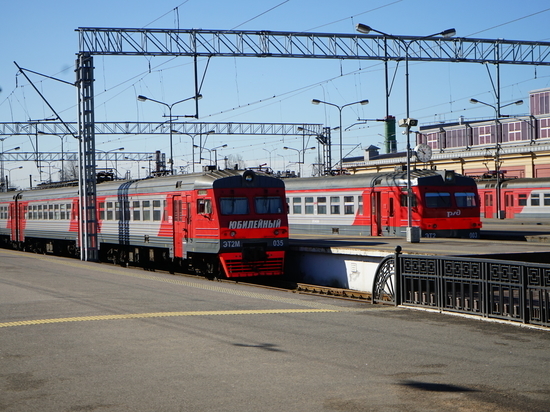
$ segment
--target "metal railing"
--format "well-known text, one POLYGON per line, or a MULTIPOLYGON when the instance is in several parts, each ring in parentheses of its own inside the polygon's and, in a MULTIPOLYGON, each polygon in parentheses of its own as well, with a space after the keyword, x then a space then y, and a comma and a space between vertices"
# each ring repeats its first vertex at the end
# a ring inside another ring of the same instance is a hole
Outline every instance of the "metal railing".
POLYGON ((397 248, 395 255, 389 256, 380 263, 373 286, 373 302, 390 301, 397 305, 431 308, 442 311, 453 312, 550 327, 550 264, 542 264, 517 261, 466 257, 403 255, 397 248))

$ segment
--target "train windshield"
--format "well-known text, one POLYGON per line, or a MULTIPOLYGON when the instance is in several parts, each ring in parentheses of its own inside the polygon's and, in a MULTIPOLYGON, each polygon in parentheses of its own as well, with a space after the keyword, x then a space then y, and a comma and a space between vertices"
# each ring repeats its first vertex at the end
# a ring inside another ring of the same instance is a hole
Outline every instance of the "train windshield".
POLYGON ((249 213, 248 199, 245 197, 226 197, 220 199, 220 206, 221 214, 226 215, 241 215, 249 213))
POLYGON ((272 196, 265 196, 261 197, 255 197, 255 207, 256 213, 261 214, 279 214, 283 212, 282 200, 280 197, 272 196))
POLYGON ((451 207, 451 197, 450 193, 444 192, 439 192, 433 193, 426 193, 425 196, 426 203, 426 207, 431 208, 446 208, 451 207))
POLYGON ((457 205, 457 207, 477 207, 476 196, 474 193, 470 192, 457 192, 456 194, 455 192, 455 197, 457 205))

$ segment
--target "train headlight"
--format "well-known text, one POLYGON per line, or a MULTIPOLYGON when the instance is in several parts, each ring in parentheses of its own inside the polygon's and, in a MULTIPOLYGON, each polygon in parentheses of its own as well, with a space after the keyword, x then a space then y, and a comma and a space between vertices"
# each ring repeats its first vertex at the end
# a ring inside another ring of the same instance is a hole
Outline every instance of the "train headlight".
POLYGON ((235 237, 236 236, 236 232, 235 231, 231 231, 230 234, 231 237, 235 237))
POLYGON ((436 229, 437 228, 437 224, 433 224, 433 229, 436 229))
POLYGON ((274 233, 276 236, 279 235, 279 230, 277 229, 273 231, 275 232, 274 233))

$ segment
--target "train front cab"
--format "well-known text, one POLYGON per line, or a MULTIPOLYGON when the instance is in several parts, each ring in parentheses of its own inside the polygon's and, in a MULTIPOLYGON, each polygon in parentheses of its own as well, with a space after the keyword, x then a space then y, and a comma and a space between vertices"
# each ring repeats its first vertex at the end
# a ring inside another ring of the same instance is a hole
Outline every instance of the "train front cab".
POLYGON ((482 225, 480 218, 480 201, 476 186, 471 183, 471 179, 456 175, 451 171, 445 171, 441 184, 434 185, 430 184, 425 185, 421 184, 413 188, 415 195, 413 207, 413 224, 420 227, 422 237, 457 237, 475 239, 479 238, 482 225))
POLYGON ((246 171, 242 177, 242 187, 228 187, 221 184, 214 188, 215 195, 219 209, 220 227, 220 260, 227 277, 274 276, 283 276, 285 253, 288 246, 288 224, 285 203, 285 193, 283 181, 275 178, 246 171))
POLYGON ((173 197, 174 235, 174 256, 190 260, 192 266, 208 276, 220 272, 227 278, 262 276, 279 276, 283 274, 285 253, 288 243, 288 225, 284 202, 284 184, 278 179, 246 171, 241 175, 231 176, 213 181, 212 188, 196 189, 188 193, 173 197))

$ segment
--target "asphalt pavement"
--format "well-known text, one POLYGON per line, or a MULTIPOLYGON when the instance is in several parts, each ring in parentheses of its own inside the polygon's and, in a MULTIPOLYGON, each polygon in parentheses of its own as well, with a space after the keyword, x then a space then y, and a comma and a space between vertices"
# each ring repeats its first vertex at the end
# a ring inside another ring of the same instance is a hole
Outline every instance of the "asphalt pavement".
POLYGON ((550 404, 550 331, 421 311, 368 304, 252 287, 241 283, 228 283, 0 249, 0 411, 344 411, 547 411, 550 404))

